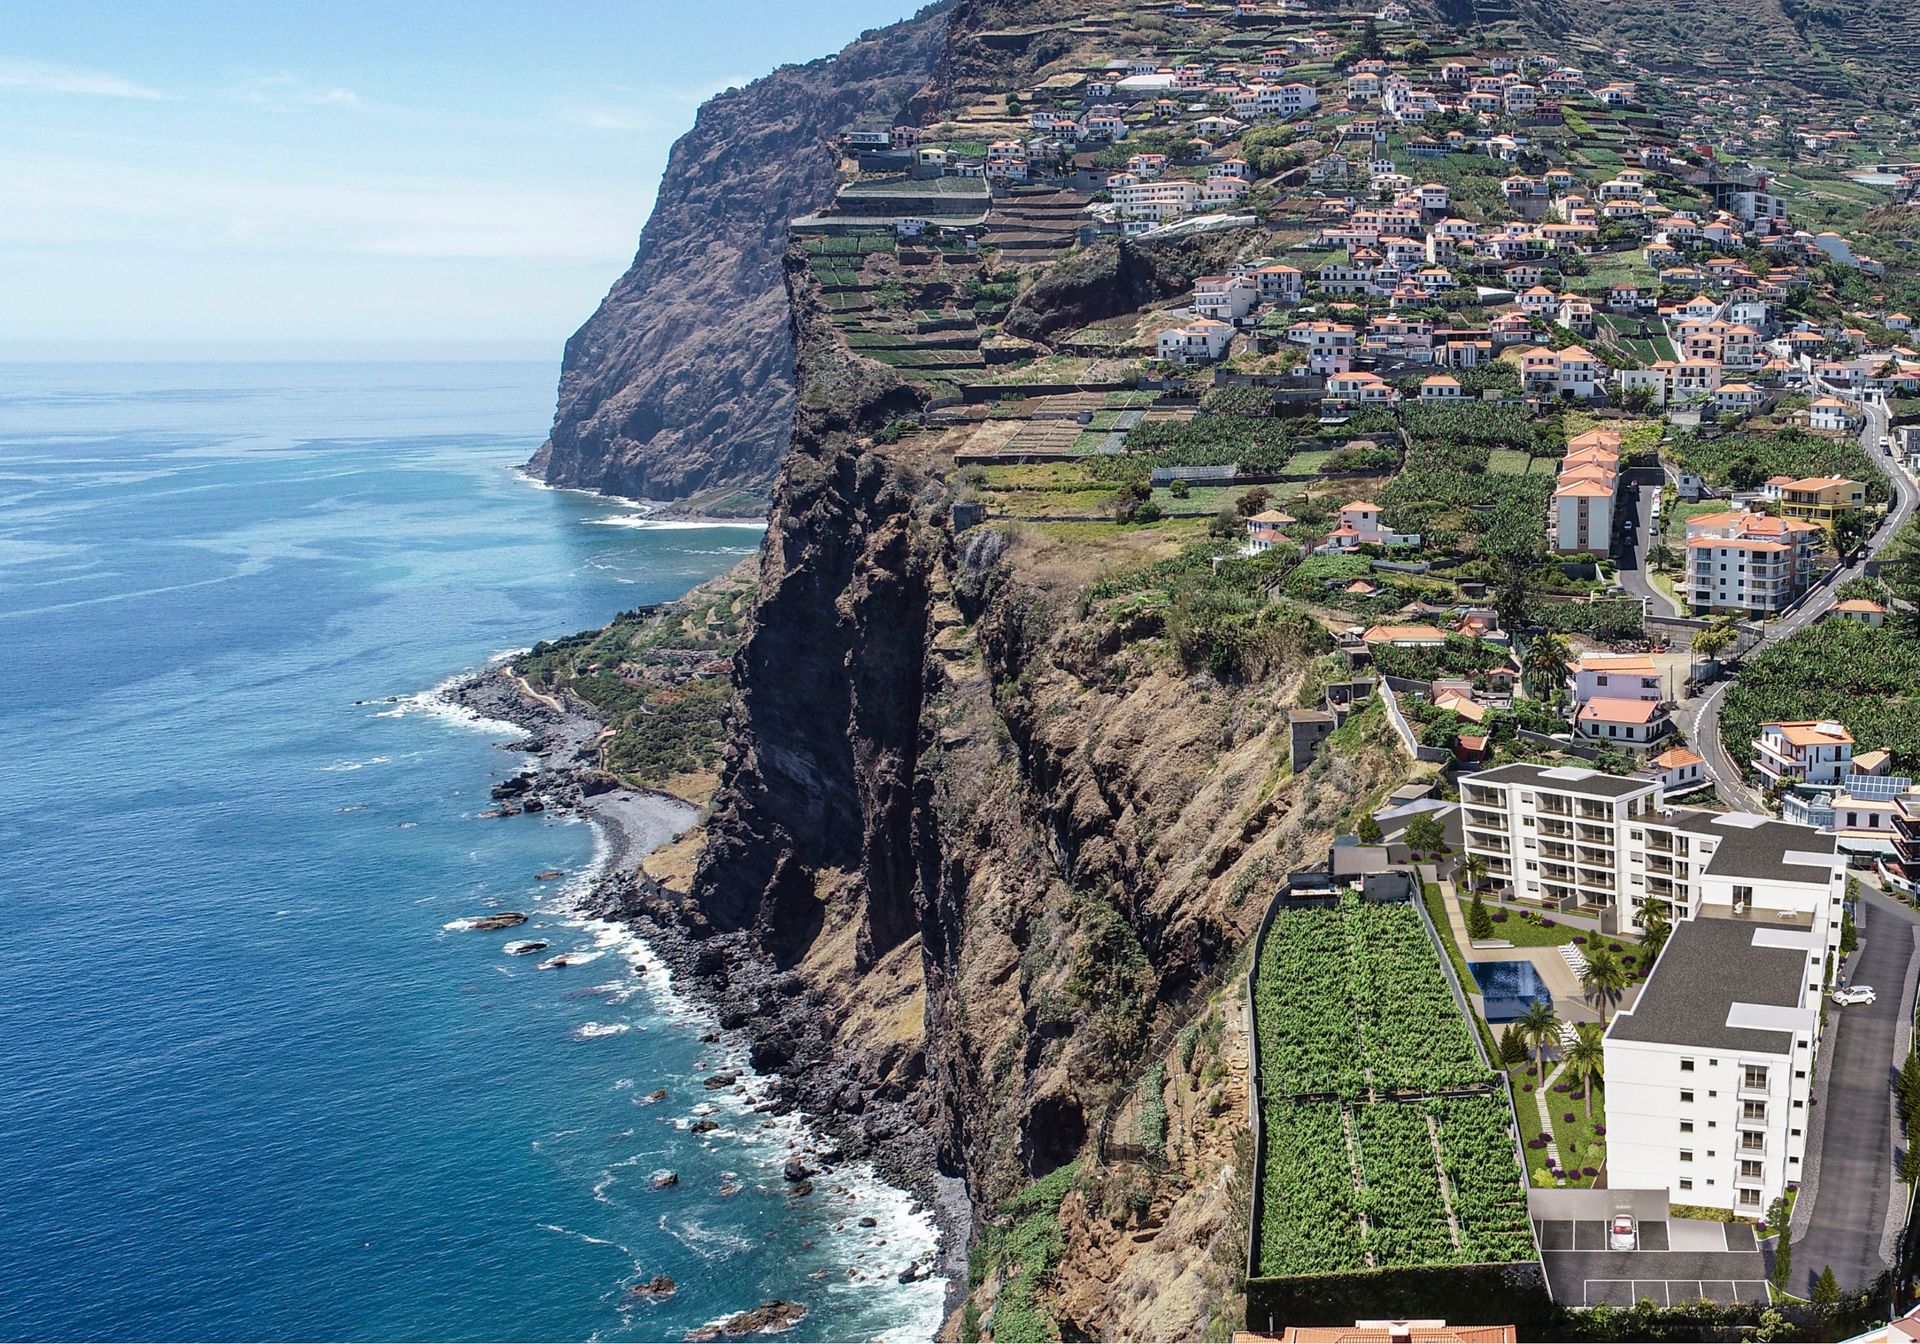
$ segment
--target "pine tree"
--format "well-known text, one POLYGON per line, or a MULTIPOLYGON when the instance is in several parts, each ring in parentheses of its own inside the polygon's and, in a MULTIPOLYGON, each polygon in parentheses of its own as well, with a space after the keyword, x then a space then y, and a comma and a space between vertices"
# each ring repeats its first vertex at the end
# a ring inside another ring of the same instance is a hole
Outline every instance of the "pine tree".
POLYGON ((1910 1052, 1899 1074, 1897 1092, 1902 1120, 1910 1131, 1920 1120, 1920 1052, 1910 1052))
POLYGON ((1900 1166, 1901 1180, 1911 1188, 1920 1183, 1920 1145, 1909 1143, 1902 1155, 1900 1166))
POLYGON ((1494 923, 1491 915, 1480 896, 1476 893, 1470 903, 1465 915, 1465 926, 1471 940, 1482 941, 1492 938, 1494 931, 1494 923))
POLYGON ((1788 1230, 1783 1222, 1779 1229, 1771 1280, 1774 1287, 1782 1291, 1787 1291, 1791 1278, 1791 1265, 1792 1261, 1788 1230))
POLYGON ((1838 1304, 1840 1297, 1840 1291, 1837 1280, 1830 1266, 1826 1266, 1818 1277, 1812 1291, 1812 1302, 1818 1307, 1832 1307, 1838 1304))
POLYGON ((1372 815, 1366 815, 1359 821, 1357 828, 1357 837, 1362 844, 1376 845, 1382 842, 1382 831, 1378 821, 1372 815))

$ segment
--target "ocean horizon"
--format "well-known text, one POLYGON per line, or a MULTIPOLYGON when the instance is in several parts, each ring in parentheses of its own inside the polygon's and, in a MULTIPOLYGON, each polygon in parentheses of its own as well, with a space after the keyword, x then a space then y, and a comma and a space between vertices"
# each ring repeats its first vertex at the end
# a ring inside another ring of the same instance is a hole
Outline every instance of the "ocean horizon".
POLYGON ((930 1338, 940 1323, 944 1280, 896 1281, 935 1244, 931 1219, 866 1169, 838 1169, 793 1199, 780 1167, 810 1139, 800 1120, 754 1110, 755 1090, 708 1092, 703 1079, 746 1062, 635 936, 573 907, 605 858, 591 825, 555 815, 484 819, 490 784, 521 767, 514 729, 451 708, 437 691, 512 651, 681 594, 758 550, 752 527, 654 518, 634 503, 538 486, 515 471, 545 436, 556 376, 552 362, 0 364, 0 642, 9 676, 0 707, 17 776, 1 827, 10 864, 0 1018, 0 1337, 24 1339, 670 1339, 775 1297, 808 1307, 789 1339, 930 1338), (551 970, 501 949, 518 938, 541 938, 579 963, 551 970), (464 921, 504 909, 531 914, 520 929, 479 933, 464 921), (632 1293, 659 1274, 678 1284, 662 1301, 632 1293))

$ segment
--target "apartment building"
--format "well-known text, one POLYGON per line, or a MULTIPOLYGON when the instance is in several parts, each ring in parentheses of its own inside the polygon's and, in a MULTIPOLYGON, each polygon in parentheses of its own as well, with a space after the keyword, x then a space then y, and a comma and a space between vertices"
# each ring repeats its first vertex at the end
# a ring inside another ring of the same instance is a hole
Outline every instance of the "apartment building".
POLYGON ((1200 200, 1201 190, 1196 183, 1180 180, 1128 181, 1130 174, 1108 179, 1116 212, 1128 218, 1162 222, 1179 218, 1195 209, 1200 200))
POLYGON ((1776 518, 1740 510, 1696 516, 1687 521, 1687 565, 1683 594, 1694 612, 1724 611, 1761 614, 1781 611, 1804 591, 1812 576, 1822 527, 1806 519, 1776 518))
MULTIPOLYGON (((1803 1174, 1827 943, 1820 930, 1755 918, 1706 917, 1678 923, 1634 1009, 1616 1016, 1606 1032, 1608 1180, 1616 1188, 1666 1189, 1670 1201, 1758 1218, 1803 1174)), ((1829 869, 1811 852, 1804 864, 1785 871, 1806 873, 1806 888, 1816 890, 1829 869)))
POLYGON ((1571 440, 1558 474, 1552 505, 1553 548, 1564 554, 1592 553, 1603 556, 1610 550, 1616 500, 1620 481, 1620 437, 1617 431, 1596 428, 1571 440))
POLYGON ((1807 827, 1745 814, 1664 808, 1665 785, 1660 778, 1618 777, 1583 768, 1512 764, 1460 778, 1465 848, 1485 860, 1494 886, 1521 903, 1594 917, 1607 933, 1635 933, 1646 901, 1663 905, 1676 921, 1714 913, 1781 920, 1838 934, 1839 908, 1828 909, 1824 885, 1814 891, 1803 874, 1771 871, 1790 852, 1824 853, 1834 866, 1833 899, 1836 903, 1845 875, 1832 838, 1807 827))

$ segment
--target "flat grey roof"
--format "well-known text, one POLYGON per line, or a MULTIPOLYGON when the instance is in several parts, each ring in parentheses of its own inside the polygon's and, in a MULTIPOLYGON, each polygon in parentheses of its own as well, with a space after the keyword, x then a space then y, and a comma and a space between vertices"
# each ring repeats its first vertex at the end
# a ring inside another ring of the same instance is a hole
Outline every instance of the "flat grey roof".
POLYGON ((1548 789, 1611 799, 1654 790, 1657 786, 1656 781, 1611 775, 1574 767, 1545 767, 1523 763, 1515 763, 1461 777, 1461 784, 1487 782, 1548 789))
MULTIPOLYGON (((1756 934, 1766 931, 1793 934, 1800 932, 1753 921, 1705 916, 1678 922, 1633 1010, 1615 1017, 1607 1033, 1609 1039, 1697 1047, 1703 1050, 1748 1051, 1782 1054, 1791 1051, 1792 1035, 1789 1031, 1727 1025, 1735 1003, 1793 1010, 1799 1007, 1807 976, 1807 952, 1799 947, 1755 945, 1756 934)), ((1774 1015, 1742 1013, 1739 1020, 1760 1020, 1774 1015)))

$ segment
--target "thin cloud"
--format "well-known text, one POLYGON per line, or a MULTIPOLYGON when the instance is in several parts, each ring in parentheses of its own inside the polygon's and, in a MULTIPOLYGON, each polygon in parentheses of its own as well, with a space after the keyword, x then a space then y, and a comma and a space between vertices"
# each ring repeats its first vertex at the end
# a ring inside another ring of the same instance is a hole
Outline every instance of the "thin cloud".
POLYGON ((361 106, 361 99, 353 90, 338 86, 313 84, 289 74, 275 74, 248 78, 233 86, 229 93, 237 100, 254 105, 356 108, 361 106))
POLYGON ((110 73, 79 69, 29 61, 0 60, 0 89, 64 95, 144 100, 161 100, 169 97, 160 91, 110 73))
POLYGON ((687 111, 730 89, 741 87, 749 82, 747 75, 732 76, 694 87, 660 89, 638 102, 565 108, 557 114, 563 123, 588 129, 630 132, 644 132, 677 129, 685 124, 687 111))

